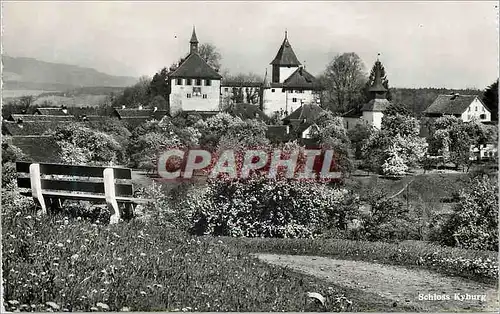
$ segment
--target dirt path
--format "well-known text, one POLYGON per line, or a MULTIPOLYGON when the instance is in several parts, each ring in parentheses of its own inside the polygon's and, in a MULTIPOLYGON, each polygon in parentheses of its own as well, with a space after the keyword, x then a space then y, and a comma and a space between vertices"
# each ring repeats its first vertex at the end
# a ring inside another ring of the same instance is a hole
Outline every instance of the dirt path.
POLYGON ((497 312, 499 307, 498 298, 498 291, 495 287, 460 278, 444 276, 425 270, 417 270, 394 266, 359 261, 337 260, 323 257, 264 254, 255 254, 258 258, 266 262, 280 266, 290 268, 296 271, 315 276, 332 282, 338 285, 380 295, 389 300, 391 304, 395 302, 402 304, 412 305, 425 311, 480 311, 497 312), (450 300, 419 300, 419 296, 435 295, 448 295, 450 300), (477 300, 456 300, 467 295, 486 295, 485 301, 477 300))

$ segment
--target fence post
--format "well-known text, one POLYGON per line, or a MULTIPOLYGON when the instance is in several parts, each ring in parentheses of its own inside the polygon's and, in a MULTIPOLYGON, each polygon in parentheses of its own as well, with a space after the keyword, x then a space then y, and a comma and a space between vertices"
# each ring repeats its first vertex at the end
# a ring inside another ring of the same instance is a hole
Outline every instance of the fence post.
POLYGON ((30 177, 30 181, 32 193, 32 197, 34 198, 35 203, 37 203, 41 206, 42 210, 42 214, 45 215, 47 214, 47 211, 42 191, 41 181, 40 166, 38 163, 34 163, 30 165, 29 169, 30 177))
POLYGON ((120 213, 116 197, 115 189, 114 170, 113 168, 107 168, 103 170, 104 180, 104 185, 106 202, 112 214, 110 218, 110 224, 114 224, 120 221, 120 213))

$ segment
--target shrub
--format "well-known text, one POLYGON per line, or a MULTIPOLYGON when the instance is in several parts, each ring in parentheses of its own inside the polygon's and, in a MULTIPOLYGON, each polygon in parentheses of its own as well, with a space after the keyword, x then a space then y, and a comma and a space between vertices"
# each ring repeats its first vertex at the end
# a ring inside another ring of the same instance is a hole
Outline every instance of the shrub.
POLYGON ((64 162, 77 163, 111 164, 122 163, 125 161, 125 152, 123 147, 110 135, 103 132, 91 129, 79 123, 58 127, 54 133, 54 137, 60 146, 62 151, 62 158, 64 162))
POLYGON ((247 179, 209 181, 208 185, 205 190, 197 190, 186 199, 185 205, 191 212, 190 216, 192 223, 191 231, 198 234, 256 237, 270 237, 291 238, 314 237, 320 233, 326 228, 345 228, 349 220, 356 215, 356 207, 349 207, 351 211, 346 211, 347 206, 341 206, 348 192, 344 190, 332 189, 320 183, 302 182, 290 180, 274 180, 269 182, 267 178, 259 177, 247 179))
POLYGON ((394 198, 386 198, 383 191, 382 191, 374 195, 369 195, 369 204, 371 208, 370 213, 364 213, 361 217, 361 224, 359 232, 355 233, 353 239, 360 239, 372 241, 395 241, 420 239, 420 235, 419 224, 416 223, 416 219, 411 215, 408 208, 404 205, 400 199, 394 198))
POLYGON ((466 188, 461 190, 458 196, 459 200, 448 220, 441 227, 439 232, 439 241, 444 244, 463 248, 481 250, 491 250, 498 251, 498 186, 496 182, 486 176, 474 178, 466 188))

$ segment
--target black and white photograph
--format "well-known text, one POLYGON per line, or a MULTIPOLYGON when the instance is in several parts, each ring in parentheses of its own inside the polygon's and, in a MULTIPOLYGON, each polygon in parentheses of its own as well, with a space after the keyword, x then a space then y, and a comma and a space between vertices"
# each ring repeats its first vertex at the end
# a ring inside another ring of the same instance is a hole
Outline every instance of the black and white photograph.
POLYGON ((491 1, 1 1, 1 105, 2 113, 0 313, 39 312, 463 312, 499 313, 499 213, 498 164, 499 2, 491 1))

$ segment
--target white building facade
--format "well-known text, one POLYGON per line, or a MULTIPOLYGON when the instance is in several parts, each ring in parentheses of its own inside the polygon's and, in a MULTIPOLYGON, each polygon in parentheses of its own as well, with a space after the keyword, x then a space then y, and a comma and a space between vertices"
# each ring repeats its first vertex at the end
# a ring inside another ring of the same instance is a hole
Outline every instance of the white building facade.
POLYGON ((180 111, 214 111, 219 110, 220 102, 221 80, 222 76, 215 70, 208 65, 198 53, 198 42, 194 27, 190 43, 190 53, 181 63, 176 70, 169 74, 170 96, 169 94, 170 114, 173 115, 180 111))

